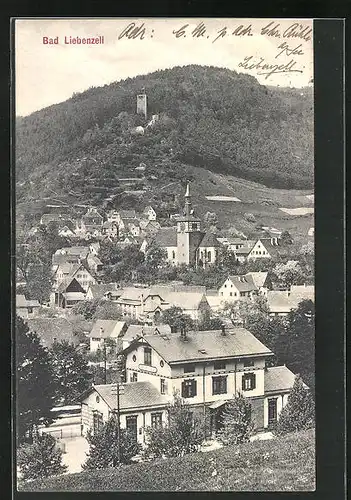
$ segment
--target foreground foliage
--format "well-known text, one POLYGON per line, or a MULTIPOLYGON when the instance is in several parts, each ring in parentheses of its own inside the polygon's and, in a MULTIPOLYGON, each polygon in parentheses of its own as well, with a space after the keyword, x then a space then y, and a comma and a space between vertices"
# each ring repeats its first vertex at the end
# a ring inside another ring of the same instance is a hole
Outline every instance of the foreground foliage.
POLYGON ((21 474, 21 480, 26 481, 26 480, 41 479, 56 475, 60 475, 67 471, 67 466, 62 465, 62 451, 58 447, 56 439, 52 436, 44 433, 42 436, 36 436, 32 444, 27 443, 20 446, 17 453, 17 464, 19 467, 21 474))
POLYGON ((171 491, 312 491, 315 487, 315 438, 313 429, 266 441, 257 441, 240 445, 226 447, 212 452, 191 454, 184 457, 139 464, 124 466, 117 470, 111 469, 79 473, 32 483, 24 487, 29 491, 171 491))
POLYGON ((137 454, 140 450, 140 445, 134 441, 130 433, 125 429, 120 429, 120 461, 118 455, 118 435, 116 418, 113 415, 99 430, 95 435, 90 429, 87 436, 90 447, 87 460, 82 466, 84 470, 104 469, 110 467, 118 467, 121 463, 126 464, 131 463, 131 458, 137 454))
POLYGON ((241 444, 249 441, 253 429, 253 425, 251 417, 252 410, 250 401, 240 393, 239 393, 226 403, 222 418, 223 428, 220 430, 218 438, 224 445, 237 444, 241 444))

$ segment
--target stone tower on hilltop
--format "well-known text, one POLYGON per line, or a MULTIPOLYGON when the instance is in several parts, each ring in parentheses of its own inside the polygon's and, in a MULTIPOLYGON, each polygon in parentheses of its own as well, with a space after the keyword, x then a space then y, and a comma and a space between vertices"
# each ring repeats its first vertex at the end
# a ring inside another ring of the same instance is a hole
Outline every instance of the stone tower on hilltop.
POLYGON ((196 265, 196 256, 197 250, 203 238, 204 234, 201 230, 201 222, 199 218, 194 215, 192 208, 190 190, 190 185, 188 182, 185 197, 185 202, 184 215, 177 220, 177 260, 178 264, 196 265))
POLYGON ((145 91, 145 88, 142 88, 141 93, 140 92, 137 96, 137 114, 139 114, 143 115, 146 120, 147 116, 147 95, 145 91))

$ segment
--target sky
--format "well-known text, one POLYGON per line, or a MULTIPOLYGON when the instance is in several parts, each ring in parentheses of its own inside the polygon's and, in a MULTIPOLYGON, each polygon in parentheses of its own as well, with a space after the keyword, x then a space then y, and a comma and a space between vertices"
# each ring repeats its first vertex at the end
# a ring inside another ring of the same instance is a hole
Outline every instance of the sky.
POLYGON ((16 19, 15 28, 15 99, 17 116, 25 116, 42 108, 67 100, 74 93, 83 91, 92 86, 96 87, 162 69, 193 64, 218 66, 253 75, 261 84, 300 88, 311 84, 313 77, 313 37, 310 32, 309 40, 296 36, 305 34, 312 26, 312 20, 269 19, 159 18, 135 19, 131 18, 99 19, 31 19, 16 19), (104 44, 84 45, 65 44, 64 39, 71 37, 87 37, 104 36, 104 44), (145 31, 143 39, 120 36, 131 22, 137 27, 144 25, 145 31), (281 72, 270 75, 258 74, 268 71, 256 67, 248 68, 248 64, 257 64, 260 60, 262 64, 287 66, 281 72), (202 22, 207 30, 201 37, 192 36, 192 32, 202 22), (245 28, 250 25, 250 34, 232 35, 233 31, 241 25, 245 28), (43 37, 58 38, 58 44, 43 44, 43 37), (173 32, 187 24, 183 36, 177 38, 173 32), (261 32, 271 22, 270 30, 278 25, 270 34, 261 32), (215 39, 225 27, 225 35, 215 39), (251 58, 244 67, 245 58, 251 58), (300 71, 288 71, 289 67, 300 71))

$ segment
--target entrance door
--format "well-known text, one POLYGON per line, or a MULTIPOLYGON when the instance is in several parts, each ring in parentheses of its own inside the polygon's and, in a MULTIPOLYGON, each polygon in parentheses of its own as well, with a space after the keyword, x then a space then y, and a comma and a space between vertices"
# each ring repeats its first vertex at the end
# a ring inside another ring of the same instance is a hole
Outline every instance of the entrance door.
POLYGON ((277 420, 277 399, 275 398, 268 400, 268 426, 271 426, 276 424, 277 420))
POLYGON ((127 416, 126 419, 126 427, 127 429, 130 433, 133 440, 137 441, 137 416, 127 416))

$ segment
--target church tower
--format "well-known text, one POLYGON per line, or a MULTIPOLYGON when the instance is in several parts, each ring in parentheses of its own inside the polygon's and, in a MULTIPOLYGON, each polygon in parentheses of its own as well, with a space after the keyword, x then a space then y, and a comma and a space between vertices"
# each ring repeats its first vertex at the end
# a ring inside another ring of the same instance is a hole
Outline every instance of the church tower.
POLYGON ((142 114, 146 120, 147 116, 147 95, 145 91, 145 89, 144 87, 141 91, 141 93, 137 95, 137 114, 142 114))
POLYGON ((190 186, 188 182, 185 197, 184 215, 177 220, 177 263, 179 264, 196 265, 196 260, 197 250, 203 238, 204 234, 201 230, 201 222, 199 218, 194 215, 192 208, 190 190, 190 186))

